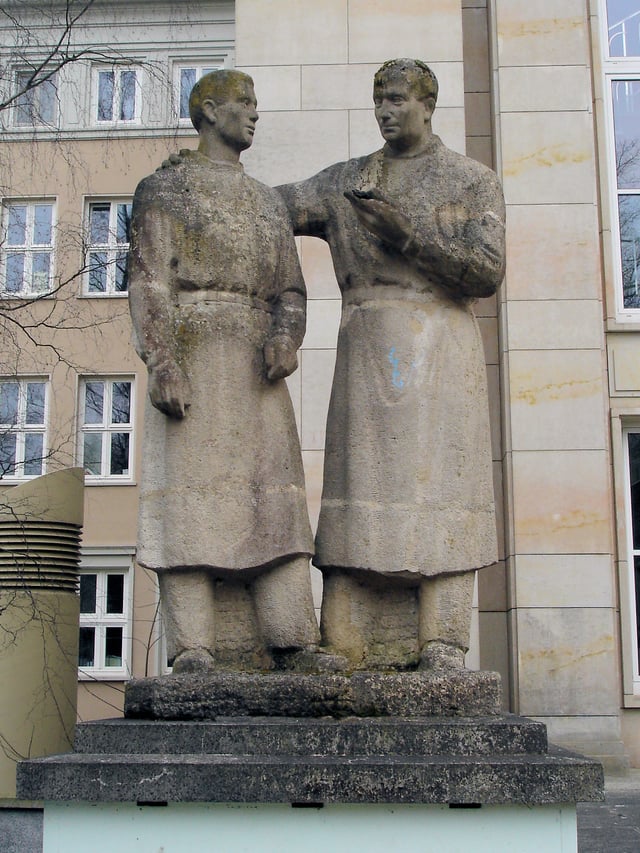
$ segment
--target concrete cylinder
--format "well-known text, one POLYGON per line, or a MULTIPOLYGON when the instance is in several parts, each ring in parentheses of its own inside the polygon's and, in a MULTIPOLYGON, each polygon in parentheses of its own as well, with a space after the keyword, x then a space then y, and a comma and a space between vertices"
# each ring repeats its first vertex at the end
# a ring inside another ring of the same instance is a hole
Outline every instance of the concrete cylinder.
POLYGON ((15 798, 15 768, 17 760, 68 751, 72 744, 76 719, 79 600, 77 593, 83 508, 83 469, 73 468, 43 476, 19 486, 0 489, 0 798, 15 798))

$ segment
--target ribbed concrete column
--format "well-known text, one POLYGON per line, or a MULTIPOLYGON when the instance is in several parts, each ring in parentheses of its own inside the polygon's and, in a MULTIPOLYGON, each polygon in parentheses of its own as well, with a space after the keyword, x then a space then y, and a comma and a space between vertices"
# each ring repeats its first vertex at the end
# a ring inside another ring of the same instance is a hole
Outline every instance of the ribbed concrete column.
POLYGON ((83 520, 83 470, 74 468, 47 475, 19 486, 0 490, 0 797, 15 797, 15 762, 21 758, 47 755, 68 750, 72 744, 76 715, 78 627, 79 603, 77 591, 81 528, 83 520))

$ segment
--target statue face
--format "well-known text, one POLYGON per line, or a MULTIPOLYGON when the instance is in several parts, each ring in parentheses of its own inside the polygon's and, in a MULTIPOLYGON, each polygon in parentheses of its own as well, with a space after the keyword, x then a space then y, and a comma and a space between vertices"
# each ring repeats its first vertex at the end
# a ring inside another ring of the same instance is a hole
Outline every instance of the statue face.
POLYGON ((253 87, 249 82, 243 82, 236 92, 229 96, 229 100, 215 104, 213 132, 227 145, 240 152, 249 148, 252 144, 256 123, 259 117, 257 111, 257 102, 253 87))
POLYGON ((374 102, 375 114, 382 136, 391 148, 400 151, 406 151, 420 144, 426 133, 433 110, 431 99, 421 100, 417 98, 406 80, 397 77, 385 81, 382 85, 374 87, 374 102))

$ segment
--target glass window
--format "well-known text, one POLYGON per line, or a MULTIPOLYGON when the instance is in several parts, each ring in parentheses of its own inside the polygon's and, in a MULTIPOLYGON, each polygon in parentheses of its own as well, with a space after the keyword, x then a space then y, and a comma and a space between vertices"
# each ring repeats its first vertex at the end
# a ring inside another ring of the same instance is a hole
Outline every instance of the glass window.
POLYGON ((17 127, 29 127, 55 124, 57 116, 57 77, 55 73, 45 78, 34 76, 34 72, 30 70, 17 70, 15 81, 17 98, 14 104, 13 115, 13 124, 17 127))
POLYGON ((79 587, 80 603, 79 664, 81 675, 106 678, 121 677, 129 672, 128 652, 128 641, 131 635, 128 598, 129 571, 97 570, 81 570, 79 587))
POLYGON ((133 382, 129 380, 93 379, 82 380, 81 387, 80 463, 84 467, 86 475, 91 479, 114 480, 131 479, 132 435, 133 431, 132 414, 132 400, 133 382))
POLYGON ((140 69, 132 66, 123 66, 109 69, 96 69, 96 118, 98 122, 120 123, 135 122, 140 119, 140 69))
POLYGON ((640 9, 638 0, 606 0, 608 31, 608 48, 610 57, 633 57, 640 56, 640 9))
POLYGON ((18 479, 39 476, 45 472, 46 445, 46 428, 45 424, 47 381, 43 379, 0 378, 0 477, 18 479))
POLYGON ((0 257, 0 290, 4 296, 31 297, 42 295, 51 291, 52 287, 54 228, 54 205, 50 202, 33 202, 5 201, 2 207, 2 251, 0 257))
POLYGON ((129 246, 132 205, 130 201, 96 201, 88 203, 87 218, 87 239, 85 289, 86 295, 101 296, 126 295, 128 290, 127 259, 129 246))

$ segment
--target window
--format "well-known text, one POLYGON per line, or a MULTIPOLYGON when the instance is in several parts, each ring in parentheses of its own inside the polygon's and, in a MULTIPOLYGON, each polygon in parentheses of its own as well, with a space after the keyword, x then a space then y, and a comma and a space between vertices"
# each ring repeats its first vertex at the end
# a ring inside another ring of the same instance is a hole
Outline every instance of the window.
POLYGON ((92 295, 109 295, 126 294, 128 288, 127 275, 127 257, 129 245, 131 216, 132 206, 130 202, 108 201, 96 201, 88 203, 87 220, 87 243, 85 293, 92 295))
POLYGON ((201 77, 210 72, 222 67, 220 64, 194 64, 182 65, 176 65, 176 79, 177 109, 179 121, 189 123, 190 121, 189 104, 189 99, 193 86, 201 77))
POLYGON ((46 379, 7 378, 0 380, 0 475, 4 478, 14 478, 18 479, 38 476, 44 473, 44 462, 46 451, 46 411, 47 383, 46 379))
POLYGON ((34 202, 4 201, 2 211, 2 251, 0 279, 1 290, 4 296, 32 297, 44 294, 52 289, 52 272, 54 225, 54 203, 43 201, 34 202))
POLYGON ((80 433, 80 463, 84 468, 88 482, 130 480, 131 474, 133 425, 132 421, 133 401, 133 381, 128 379, 106 379, 93 377, 82 380, 80 398, 81 426, 80 433))
POLYGON ((631 592, 629 604, 631 615, 632 650, 634 693, 640 693, 640 428, 625 432, 625 443, 627 482, 627 519, 629 566, 629 588, 631 592))
POLYGON ((140 69, 132 66, 123 66, 109 69, 96 69, 95 73, 96 97, 96 119, 98 123, 106 122, 111 124, 124 122, 137 122, 140 118, 140 69))
POLYGON ((606 74, 605 91, 608 105, 610 128, 610 180, 615 193, 613 217, 616 245, 616 269, 619 312, 640 320, 640 0, 606 0, 607 22, 606 56, 604 65, 606 74))
POLYGON ((55 73, 43 79, 34 74, 34 70, 17 70, 15 78, 15 91, 18 96, 13 106, 13 125, 17 127, 30 127, 42 125, 55 125, 57 116, 57 78, 55 73))
POLYGON ((78 659, 81 678, 121 679, 130 676, 131 660, 131 584, 132 580, 131 559, 132 549, 84 549, 81 563, 79 588, 80 606, 79 650, 78 659))

